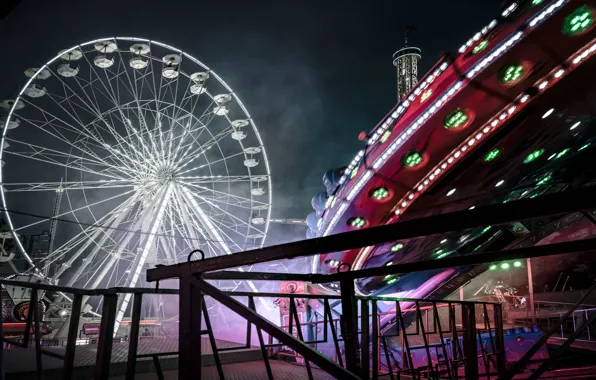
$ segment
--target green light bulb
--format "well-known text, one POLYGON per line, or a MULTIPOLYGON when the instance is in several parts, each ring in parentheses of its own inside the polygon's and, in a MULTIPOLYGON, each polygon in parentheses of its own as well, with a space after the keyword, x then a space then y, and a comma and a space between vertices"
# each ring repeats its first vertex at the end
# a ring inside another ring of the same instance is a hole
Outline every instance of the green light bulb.
POLYGON ((525 71, 522 65, 511 65, 506 67, 501 71, 500 78, 501 82, 505 84, 510 84, 520 80, 523 76, 525 71))
POLYGON ((448 129, 457 128, 463 126, 469 119, 469 118, 465 111, 461 109, 457 109, 449 114, 445 117, 444 123, 444 127, 448 129))
POLYGON ((400 250, 404 247, 404 244, 400 243, 399 243, 395 244, 395 245, 391 247, 391 252, 396 252, 400 250))
POLYGON ((543 0, 532 0, 532 6, 536 6, 539 5, 545 1, 543 0))
POLYGON ((589 29, 593 26, 593 14, 591 9, 586 6, 582 6, 567 16, 564 22, 563 27, 563 32, 571 36, 583 33, 589 29))
POLYGON ((391 134, 391 130, 387 130, 387 132, 386 130, 380 139, 381 142, 384 143, 385 143, 390 136, 391 134))
POLYGON ((485 155, 484 160, 485 162, 489 162, 492 161, 497 158, 501 151, 500 149, 495 148, 485 155))
POLYGON ((379 188, 374 189, 372 193, 372 197, 377 200, 383 200, 387 198, 390 194, 389 190, 387 188, 383 187, 379 187, 379 188))
POLYGON ((350 224, 352 227, 357 228, 363 228, 366 224, 366 219, 365 219, 361 217, 358 217, 351 219, 350 224))
POLYGON ((489 44, 488 41, 484 40, 477 45, 476 45, 472 51, 473 54, 477 54, 485 49, 488 45, 489 44))
POLYGON ((495 270, 497 269, 497 265, 494 264, 490 266, 489 269, 490 270, 495 270))
POLYGON ((515 261, 513 265, 515 266, 513 267, 521 267, 522 265, 521 261, 515 261))
POLYGON ((540 157, 544 152, 544 149, 539 149, 531 153, 524 159, 524 163, 526 164, 534 161, 540 157))
POLYGON ((402 165, 403 165, 407 167, 414 167, 419 165, 423 162, 423 158, 421 154, 418 152, 414 151, 405 154, 402 159, 402 165))
POLYGON ((570 148, 567 148, 557 154, 555 157, 555 159, 558 159, 566 155, 570 150, 570 148))
POLYGON ((510 268, 510 267, 509 263, 502 263, 501 266, 501 268, 505 270, 510 268))
POLYGON ((587 148, 592 144, 588 143, 584 145, 577 150, 580 151, 581 151, 587 148))
POLYGON ((422 94, 420 102, 424 102, 431 96, 433 92, 432 89, 428 89, 427 91, 422 94))
POLYGON ((541 186, 546 184, 550 181, 552 177, 551 175, 548 175, 544 177, 537 182, 537 186, 541 186))

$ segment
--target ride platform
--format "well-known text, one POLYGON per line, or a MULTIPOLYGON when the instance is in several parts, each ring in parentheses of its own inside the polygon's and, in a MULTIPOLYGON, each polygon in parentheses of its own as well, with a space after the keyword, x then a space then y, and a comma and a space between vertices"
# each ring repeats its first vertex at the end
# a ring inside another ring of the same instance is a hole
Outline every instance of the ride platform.
MULTIPOLYGON (((34 346, 29 348, 4 349, 4 362, 6 374, 6 380, 16 379, 21 380, 37 379, 36 368, 36 355, 34 346)), ((259 361, 262 365, 260 349, 258 347, 240 348, 241 344, 217 339, 217 347, 221 349, 239 347, 239 350, 232 350, 219 353, 220 360, 225 366, 232 364, 259 361)), ((96 344, 76 346, 73 375, 72 379, 92 379, 96 358, 97 348, 96 344)), ((147 355, 165 353, 172 353, 178 351, 178 339, 140 339, 138 347, 138 355, 147 355)), ((110 378, 125 378, 129 342, 114 342, 112 351, 110 371, 110 378)), ((63 360, 46 355, 42 355, 44 380, 62 379, 63 360)), ((212 370, 216 379, 216 371, 213 354, 208 338, 203 338, 201 358, 204 367, 208 374, 212 370)), ((137 375, 147 374, 151 373, 154 379, 156 368, 151 357, 137 359, 136 371, 137 375)), ((163 371, 171 371, 178 368, 178 356, 174 355, 160 356, 160 364, 163 371)), ((60 355, 64 355, 66 347, 44 347, 45 350, 60 355)))

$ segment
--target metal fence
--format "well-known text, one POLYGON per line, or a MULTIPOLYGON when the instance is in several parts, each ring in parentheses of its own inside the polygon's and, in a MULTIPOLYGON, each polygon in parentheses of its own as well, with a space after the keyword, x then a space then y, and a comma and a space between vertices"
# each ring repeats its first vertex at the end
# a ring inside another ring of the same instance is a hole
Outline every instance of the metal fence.
MULTIPOLYGON (((222 292, 202 280, 207 291, 199 296, 199 302, 192 302, 201 320, 194 314, 192 326, 181 326, 179 338, 182 344, 187 336, 207 336, 215 365, 221 379, 225 378, 224 367, 219 358, 220 353, 232 350, 259 349, 270 379, 274 378, 269 361, 276 359, 291 360, 304 366, 311 380, 315 368, 323 369, 339 378, 376 378, 385 375, 392 379, 408 374, 411 378, 438 377, 453 379, 465 377, 467 373, 494 375, 504 360, 502 324, 500 305, 490 303, 367 297, 354 297, 356 310, 355 319, 343 312, 345 305, 341 303, 342 296, 305 294, 222 292), (219 302, 221 306, 244 317, 246 324, 243 343, 230 347, 218 347, 206 303, 219 302), (257 306, 256 298, 265 299, 267 303, 278 305, 279 321, 266 320, 257 306), (346 344, 356 346, 356 356, 352 358, 346 344), (258 346, 253 345, 253 330, 258 338, 258 346)), ((138 354, 143 296, 154 294, 179 294, 178 290, 160 289, 119 288, 93 291, 0 279, 2 285, 15 285, 32 289, 31 306, 36 304, 42 292, 60 292, 73 295, 73 306, 66 340, 42 339, 43 316, 36 307, 30 307, 25 327, 18 339, 5 338, 1 330, 0 358, 6 345, 34 349, 36 353, 36 370, 41 373, 43 369, 41 357, 47 355, 64 360, 63 379, 70 379, 73 375, 75 352, 81 344, 97 344, 94 379, 107 379, 110 372, 110 361, 113 343, 125 343, 128 347, 126 379, 134 379, 136 363, 140 359, 152 359, 160 379, 162 375, 160 357, 180 354, 182 346, 173 351, 138 354), (80 324, 82 301, 85 296, 101 297, 103 301, 99 334, 92 340, 80 342, 80 324), (129 336, 115 338, 114 329, 118 297, 129 293, 133 294, 129 336), (65 344, 64 356, 48 348, 65 344)), ((200 366, 201 345, 205 342, 199 339, 199 343, 192 347, 193 364, 200 366)))

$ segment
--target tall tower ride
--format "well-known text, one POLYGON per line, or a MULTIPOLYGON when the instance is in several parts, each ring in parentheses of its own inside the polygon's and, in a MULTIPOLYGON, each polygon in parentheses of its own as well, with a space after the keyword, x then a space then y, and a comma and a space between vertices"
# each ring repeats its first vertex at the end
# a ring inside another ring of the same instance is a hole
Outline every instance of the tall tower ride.
POLYGON ((408 39, 409 33, 415 28, 411 27, 407 27, 406 30, 405 42, 404 47, 397 51, 393 55, 393 64, 397 70, 397 92, 398 102, 401 102, 404 97, 405 97, 418 81, 418 65, 421 58, 421 50, 416 47, 408 47, 408 39))

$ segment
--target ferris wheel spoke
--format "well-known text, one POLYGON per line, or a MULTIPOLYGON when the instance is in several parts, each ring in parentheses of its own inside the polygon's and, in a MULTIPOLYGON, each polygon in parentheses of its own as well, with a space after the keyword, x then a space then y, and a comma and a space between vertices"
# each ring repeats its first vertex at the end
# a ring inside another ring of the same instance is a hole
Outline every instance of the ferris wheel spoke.
MULTIPOLYGON (((158 243, 157 246, 162 248, 161 249, 166 259, 167 260, 165 260, 168 265, 172 265, 176 263, 177 263, 176 257, 174 251, 172 250, 164 236, 161 236, 157 238, 158 243)), ((162 234, 166 236, 165 230, 162 229, 162 234)))
MULTIPOLYGON (((101 161, 102 161, 95 153, 86 146, 82 146, 76 143, 76 141, 83 141, 81 140, 71 141, 59 132, 57 131, 56 127, 67 125, 71 128, 71 126, 55 116, 40 109, 46 121, 41 123, 32 119, 22 118, 22 120, 27 122, 29 125, 33 126, 52 137, 85 155, 90 156, 101 161), (51 125, 54 131, 51 131, 46 127, 51 125), (54 122, 60 121, 60 126, 54 122)), ((102 144, 103 149, 105 149, 105 144, 96 139, 93 135, 78 131, 78 133, 84 136, 102 144)), ((18 140, 6 138, 8 139, 6 140, 21 143, 30 146, 34 144, 22 142, 18 140)), ((127 167, 126 163, 123 167, 127 167)), ((45 149, 49 148, 39 147, 45 149)), ((118 168, 116 165, 114 168, 118 168)), ((50 142, 50 140, 45 142, 50 142)))
MULTIPOLYGON (((185 133, 184 139, 179 143, 185 147, 188 146, 188 151, 192 145, 195 144, 202 145, 199 143, 199 139, 204 132, 208 131, 208 127, 209 123, 214 119, 213 114, 210 110, 214 103, 213 100, 211 103, 195 121, 186 125, 183 124, 182 126, 185 133), (188 139, 190 139, 190 142, 187 146, 182 144, 188 139)), ((196 103, 193 107, 190 114, 194 114, 194 108, 198 102, 198 98, 196 103)))
POLYGON ((194 185, 198 186, 202 184, 229 183, 246 182, 251 182, 251 176, 249 175, 228 176, 216 175, 211 175, 209 176, 183 176, 179 177, 183 182, 190 185, 194 185))
MULTIPOLYGON (((95 141, 102 146, 105 144, 105 141, 101 140, 101 136, 96 136, 88 131, 88 129, 82 125, 80 129, 65 121, 61 118, 29 101, 25 99, 25 103, 31 106, 41 113, 44 120, 37 120, 20 115, 21 120, 25 121, 39 130, 62 142, 70 145, 77 149, 81 150, 83 149, 75 145, 65 136, 57 130, 60 129, 71 133, 77 136, 82 135, 90 139, 95 141), (48 129, 52 127, 52 131, 48 129)), ((90 154, 94 154, 91 152, 83 151, 83 153, 90 154)))
MULTIPOLYGON (((229 155, 217 160, 211 161, 207 164, 204 164, 197 167, 178 172, 177 174, 179 175, 183 175, 194 171, 200 169, 202 169, 207 166, 210 166, 217 163, 228 160, 235 157, 241 156, 245 154, 244 152, 240 152, 238 153, 229 155)), ((179 169, 181 169, 187 166, 186 164, 179 169)))
POLYGON ((190 164, 197 158, 204 153, 213 147, 218 145, 219 142, 224 138, 228 136, 233 129, 231 125, 226 128, 213 137, 209 140, 201 144, 198 148, 193 151, 186 153, 177 161, 181 163, 184 162, 184 165, 181 166, 181 169, 190 164))
MULTIPOLYGON (((81 274, 82 274, 104 246, 108 240, 116 241, 112 236, 116 231, 127 214, 138 200, 138 194, 135 194, 135 196, 131 197, 128 201, 122 204, 114 214, 115 216, 112 223, 108 229, 101 229, 103 235, 91 252, 87 255, 87 259, 82 261, 82 263, 78 266, 74 276, 72 276, 67 286, 71 286, 81 274)), ((102 270, 103 275, 98 278, 90 278, 85 284, 86 288, 93 279, 94 289, 103 281, 103 278, 110 268, 118 259, 117 252, 122 252, 128 241, 126 243, 120 246, 120 250, 107 251, 106 257, 102 262, 104 265, 109 257, 109 262, 108 267, 103 268, 105 272, 102 270)), ((123 240, 135 233, 132 230, 124 235, 123 240)), ((77 252, 80 254, 75 257, 72 257, 70 263, 74 262, 82 252, 77 252)))
POLYGON ((215 189, 211 187, 201 186, 201 184, 229 183, 242 182, 246 182, 245 178, 234 178, 226 177, 230 179, 227 181, 220 178, 213 178, 212 180, 203 182, 206 179, 200 179, 198 183, 197 182, 189 181, 185 179, 181 181, 184 184, 191 187, 194 190, 198 190, 200 194, 204 196, 204 193, 212 193, 211 198, 224 199, 231 199, 240 204, 269 205, 268 203, 260 201, 219 190, 215 190, 215 189))
MULTIPOLYGON (((204 212, 193 197, 192 193, 186 187, 180 187, 180 193, 187 203, 192 206, 190 209, 195 212, 202 224, 211 238, 213 243, 222 250, 225 254, 230 255, 232 252, 222 237, 217 228, 204 212)), ((246 281, 247 285, 255 292, 259 291, 252 281, 246 281)), ((241 266, 237 269, 243 272, 245 271, 241 266)))
POLYGON ((123 187, 128 188, 132 187, 134 184, 132 180, 98 180, 94 181, 72 181, 50 182, 8 183, 10 182, 2 182, 1 185, 5 187, 5 192, 22 192, 45 191, 51 191, 53 192, 67 190, 84 190, 110 188, 119 188, 123 187))
POLYGON ((229 212, 218 205, 199 195, 193 194, 190 191, 189 193, 193 196, 201 200, 207 204, 212 207, 213 211, 216 213, 220 213, 224 214, 229 217, 231 221, 244 226, 250 230, 255 233, 259 233, 264 234, 265 232, 252 225, 245 221, 239 218, 235 215, 229 212))
POLYGON ((81 163, 71 162, 62 162, 56 159, 56 155, 47 154, 42 151, 34 152, 23 152, 7 151, 6 153, 11 155, 49 164, 83 172, 113 179, 118 180, 122 179, 121 173, 114 173, 112 168, 98 168, 101 170, 96 170, 92 168, 85 166, 81 163))
MULTIPOLYGON (((134 101, 132 101, 136 104, 136 108, 138 119, 142 129, 143 126, 145 130, 142 130, 141 135, 146 132, 150 139, 150 132, 148 128, 147 121, 145 115, 142 111, 141 102, 137 85, 137 80, 132 78, 125 67, 123 70, 130 86, 132 97, 133 95, 134 101)), ((119 65, 123 65, 124 60, 120 59, 119 65)), ((141 140, 143 147, 146 147, 144 142, 141 138, 141 140)), ((128 127, 130 123, 125 123, 125 126, 128 127)), ((120 58, 123 54, 119 51, 120 58)), ((142 78, 146 77, 146 75, 143 75, 142 78)), ((134 73, 136 77, 136 70, 134 73)), ((134 108, 132 111, 134 112, 134 108)), ((138 132, 137 135, 138 138, 138 132)))
MULTIPOLYGON (((145 222, 145 218, 151 222, 148 229, 149 233, 143 236, 141 241, 140 248, 141 253, 135 257, 134 271, 129 274, 124 286, 129 287, 135 287, 140 276, 140 273, 145 263, 150 250, 155 240, 157 231, 161 228, 167 206, 171 199, 174 185, 170 183, 162 188, 155 200, 155 204, 147 208, 149 214, 144 218, 140 219, 141 223, 145 222)), ((116 320, 116 325, 118 326, 124 315, 132 294, 126 294, 120 305, 116 320)))
POLYGON ((270 206, 266 203, 253 200, 252 199, 239 196, 205 187, 182 182, 194 190, 199 190, 194 194, 199 195, 207 200, 226 206, 231 206, 250 210, 254 208, 254 206, 270 206))
MULTIPOLYGON (((51 217, 47 218, 19 227, 15 228, 14 231, 17 232, 31 227, 48 221, 52 219, 60 218, 73 213, 86 209, 90 207, 94 207, 104 203, 112 201, 123 196, 131 195, 132 191, 128 191, 121 194, 119 194, 109 197, 100 200, 71 210, 54 215, 51 217)), ((107 213, 106 217, 110 215, 114 212, 118 212, 120 206, 115 207, 112 213, 107 213)))
MULTIPOLYGON (((111 70, 104 70, 107 86, 102 77, 97 71, 85 54, 85 59, 88 63, 91 70, 89 75, 93 76, 93 73, 104 90, 103 92, 99 86, 93 86, 93 84, 97 82, 94 80, 90 81, 92 90, 98 92, 114 105, 114 109, 117 110, 117 114, 120 115, 120 121, 127 131, 128 136, 131 137, 130 130, 134 129, 130 123, 130 119, 127 118, 125 113, 122 109, 118 94, 113 88, 112 81, 115 77, 116 83, 120 83, 118 78, 120 78, 121 74, 116 74, 114 78, 110 79, 108 74, 111 70)), ((134 149, 127 139, 120 135, 110 123, 105 123, 106 126, 115 140, 122 142, 134 149)), ((136 102, 137 98, 133 92, 126 86, 122 86, 128 90, 132 97, 136 102)), ((113 116, 111 112, 109 116, 113 116)), ((99 118, 103 120, 100 116, 99 118)))
MULTIPOLYGON (((96 224, 98 223, 98 219, 96 217, 92 207, 86 207, 86 211, 90 214, 93 219, 94 223, 92 224, 96 224)), ((74 208, 73 207, 70 195, 71 192, 66 191, 68 192, 65 192, 68 204, 70 209, 74 208)), ((71 213, 72 216, 80 226, 84 225, 80 221, 77 215, 77 213, 71 213)), ((84 199, 84 202, 88 204, 88 200, 85 191, 82 191, 82 195, 84 199)), ((107 235, 109 236, 111 235, 106 234, 106 231, 102 229, 102 232, 107 235)))
MULTIPOLYGON (((85 227, 81 226, 81 231, 71 239, 56 249, 54 251, 48 259, 44 269, 58 260, 65 256, 66 252, 71 252, 73 248, 72 245, 77 246, 75 243, 77 239, 83 239, 83 245, 53 274, 52 281, 54 281, 72 265, 74 261, 78 259, 81 254, 97 241, 95 248, 98 250, 104 246, 109 237, 104 228, 98 223, 108 223, 109 226, 114 227, 114 221, 119 222, 123 218, 118 216, 124 213, 134 198, 130 198, 122 203, 118 206, 110 213, 108 213, 101 218, 93 225, 85 227), (99 241, 97 240, 104 234, 99 241)), ((90 261, 83 260, 77 272, 79 275, 86 268, 90 261)), ((78 277, 78 275, 72 277, 73 281, 67 286, 71 286, 78 277)), ((96 253, 93 252, 87 257, 92 259, 96 253)), ((75 209, 63 214, 74 213, 75 209)), ((87 208, 92 205, 87 205, 79 209, 87 208)), ((96 202, 97 205, 102 202, 96 202)))
MULTIPOLYGON (((77 99, 82 103, 76 105, 83 111, 90 114, 96 118, 101 118, 101 113, 98 99, 95 96, 93 100, 85 90, 88 86, 90 89, 93 84, 93 80, 91 80, 84 85, 81 85, 81 81, 85 80, 76 76, 75 75, 74 79, 79 88, 88 100, 88 102, 81 97, 79 92, 75 91, 66 81, 62 79, 61 75, 53 70, 51 66, 46 66, 46 68, 60 83, 64 92, 64 96, 54 94, 70 104, 72 99, 77 99)), ((71 108, 74 109, 74 108, 71 104, 71 108)))
POLYGON ((226 233, 221 227, 225 227, 230 231, 242 237, 245 235, 233 228, 228 227, 223 223, 215 218, 210 218, 213 225, 224 239, 224 243, 230 246, 234 246, 234 251, 239 252, 237 251, 242 251, 242 247, 236 243, 235 239, 226 233))
POLYGON ((56 159, 58 158, 62 158, 62 163, 67 164, 73 161, 79 161, 91 166, 100 167, 105 167, 110 169, 123 171, 124 173, 128 170, 129 175, 131 173, 130 169, 118 167, 118 166, 94 157, 90 157, 76 156, 71 153, 66 153, 61 151, 38 145, 8 138, 6 140, 19 146, 29 148, 30 152, 20 152, 14 151, 14 147, 7 152, 11 154, 25 154, 29 153, 33 156, 38 156, 56 159))

